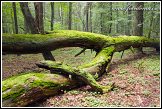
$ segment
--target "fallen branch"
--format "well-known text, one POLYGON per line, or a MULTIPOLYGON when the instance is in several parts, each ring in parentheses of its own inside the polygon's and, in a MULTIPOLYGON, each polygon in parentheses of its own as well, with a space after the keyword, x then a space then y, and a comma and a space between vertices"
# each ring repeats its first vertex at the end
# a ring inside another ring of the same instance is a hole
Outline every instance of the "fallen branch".
POLYGON ((75 55, 75 57, 76 57, 83 53, 84 51, 85 53, 86 48, 83 48, 80 52, 75 55))

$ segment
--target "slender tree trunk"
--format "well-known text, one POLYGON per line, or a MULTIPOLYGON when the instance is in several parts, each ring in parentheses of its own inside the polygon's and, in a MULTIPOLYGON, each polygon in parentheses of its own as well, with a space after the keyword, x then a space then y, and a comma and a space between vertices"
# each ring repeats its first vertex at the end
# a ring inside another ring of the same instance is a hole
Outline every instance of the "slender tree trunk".
MULTIPOLYGON (((116 10, 116 17, 117 21, 116 26, 116 32, 118 35, 119 32, 118 25, 119 21, 118 23, 119 13, 119 12, 120 11, 116 10)), ((118 8, 117 6, 116 8, 118 8)))
MULTIPOLYGON (((149 29, 148 36, 150 39, 151 35, 152 28, 153 22, 154 12, 152 10, 151 12, 150 24, 149 29)), ((155 3, 153 3, 153 10, 155 7, 155 3)))
POLYGON ((90 3, 88 3, 90 2, 86 3, 85 10, 86 21, 85 19, 86 23, 86 30, 84 31, 89 31, 89 24, 88 26, 89 22, 89 7, 90 3))
MULTIPOLYGON (((109 17, 109 21, 112 21, 112 2, 108 3, 110 4, 110 12, 109 17)), ((108 33, 110 34, 112 31, 111 32, 112 28, 112 23, 110 23, 108 33)))
MULTIPOLYGON (((14 24, 13 12, 11 10, 11 26, 12 24, 11 28, 13 29, 8 28, 10 27, 8 25, 7 27, 9 31, 9 33, 14 33, 15 29, 14 24)), ((9 25, 10 25, 10 24, 9 23, 9 25)))
POLYGON ((91 2, 89 10, 90 18, 89 22, 90 32, 92 32, 92 4, 91 2))
POLYGON ((89 21, 88 23, 89 15, 88 8, 86 11, 86 30, 88 33, 88 25, 89 21))
POLYGON ((15 29, 15 33, 18 34, 18 29, 17 16, 16 7, 16 3, 14 1, 12 4, 14 15, 14 19, 15 29))
POLYGON ((100 33, 101 33, 105 32, 103 30, 103 13, 100 13, 100 33))
MULTIPOLYGON (((104 33, 103 29, 104 31, 103 27, 104 29, 103 18, 103 12, 100 12, 99 15, 100 20, 99 18, 100 26, 100 33, 103 34, 104 34, 104 33)), ((103 3, 102 2, 97 5, 99 5, 98 8, 101 9, 99 8, 103 7, 103 3)))
POLYGON ((63 27, 63 7, 61 3, 60 4, 60 13, 61 23, 63 27))
POLYGON ((54 2, 51 2, 51 32, 53 30, 54 18, 54 2))
MULTIPOLYGON (((126 26, 127 27, 126 30, 126 35, 130 36, 131 35, 132 27, 131 21, 132 17, 131 19, 131 12, 132 14, 131 10, 127 10, 127 16, 128 14, 127 18, 128 16, 128 22, 126 26)), ((127 7, 128 9, 132 8, 131 2, 127 2, 127 7)))
POLYGON ((72 2, 69 2, 69 10, 68 23, 68 29, 71 30, 72 28, 72 2))

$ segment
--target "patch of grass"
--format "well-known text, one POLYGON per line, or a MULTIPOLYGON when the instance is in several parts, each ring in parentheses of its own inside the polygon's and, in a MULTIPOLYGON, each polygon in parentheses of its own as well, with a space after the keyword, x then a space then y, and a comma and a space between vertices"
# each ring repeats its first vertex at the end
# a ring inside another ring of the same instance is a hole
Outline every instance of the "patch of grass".
POLYGON ((69 93, 75 95, 82 93, 81 92, 77 90, 72 90, 67 93, 69 93))
POLYGON ((121 69, 119 72, 119 74, 124 74, 128 73, 128 71, 124 69, 121 69))
POLYGON ((143 95, 148 96, 152 93, 148 90, 143 90, 142 93, 143 95))
POLYGON ((132 65, 136 68, 141 69, 141 68, 145 70, 146 69, 152 71, 157 70, 155 71, 160 71, 160 57, 157 55, 153 55, 148 57, 135 61, 131 62, 132 65))
POLYGON ((95 97, 91 96, 89 96, 84 98, 81 100, 85 102, 85 105, 83 106, 92 107, 105 107, 109 105, 105 102, 107 101, 104 101, 95 97))
POLYGON ((137 81, 132 77, 129 77, 127 81, 129 82, 127 83, 133 84, 137 81))
MULTIPOLYGON (((115 52, 113 56, 113 58, 117 59, 121 59, 122 51, 120 52, 115 52)), ((123 58, 129 54, 133 54, 131 50, 129 49, 127 50, 125 50, 123 56, 123 58)))
POLYGON ((137 77, 133 79, 135 80, 135 81, 142 84, 143 85, 145 85, 149 83, 149 81, 147 79, 146 81, 144 77, 137 77))

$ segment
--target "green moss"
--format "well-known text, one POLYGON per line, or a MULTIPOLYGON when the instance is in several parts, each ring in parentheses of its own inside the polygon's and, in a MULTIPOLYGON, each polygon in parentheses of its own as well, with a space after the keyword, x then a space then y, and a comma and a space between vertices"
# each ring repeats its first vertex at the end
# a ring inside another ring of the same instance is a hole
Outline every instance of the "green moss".
POLYGON ((83 39, 81 40, 87 39, 91 40, 95 42, 98 42, 99 39, 100 41, 107 38, 108 36, 103 35, 99 34, 92 33, 88 32, 84 32, 73 30, 56 30, 51 32, 49 33, 51 34, 44 34, 46 35, 38 34, 5 34, 1 35, 3 36, 3 42, 33 42, 37 43, 40 42, 44 42, 52 39, 57 38, 56 40, 59 40, 60 37, 60 39, 63 38, 67 38, 78 39, 76 38, 83 39))
POLYGON ((152 39, 154 38, 149 38, 141 36, 121 36, 113 38, 115 44, 123 43, 126 42, 126 44, 131 43, 129 42, 134 43, 132 42, 137 43, 149 42, 153 42, 151 43, 155 42, 159 42, 159 39, 156 38, 152 39))
POLYGON ((26 91, 25 90, 23 87, 24 86, 18 85, 17 86, 13 86, 12 89, 8 89, 4 91, 3 92, 2 98, 5 100, 6 99, 10 98, 15 99, 26 91))
POLYGON ((36 42, 35 43, 47 41, 52 38, 53 38, 53 36, 49 34, 48 35, 34 34, 3 34, 3 42, 34 42, 32 43, 36 42))
POLYGON ((86 68, 99 65, 103 65, 104 64, 110 60, 115 49, 114 46, 110 46, 110 47, 103 48, 98 54, 90 63, 82 65, 83 66, 79 66, 79 70, 81 68, 86 68))
POLYGON ((10 98, 14 99, 29 90, 36 87, 45 88, 54 89, 62 86, 68 84, 68 82, 64 82, 60 81, 62 80, 58 81, 55 76, 57 74, 47 74, 39 73, 29 72, 29 73, 11 77, 3 81, 2 82, 2 93, 3 91, 2 98, 5 99, 10 98))

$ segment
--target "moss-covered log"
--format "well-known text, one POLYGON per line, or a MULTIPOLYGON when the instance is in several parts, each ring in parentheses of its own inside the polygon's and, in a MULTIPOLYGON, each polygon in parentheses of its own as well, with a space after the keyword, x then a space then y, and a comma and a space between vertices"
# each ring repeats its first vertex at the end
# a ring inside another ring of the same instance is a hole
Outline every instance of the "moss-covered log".
MULTIPOLYGON (((34 35, 29 34, 27 35, 20 35, 3 34, 2 49, 4 53, 20 54, 31 53, 40 53, 53 50, 64 47, 80 47, 94 49, 97 53, 96 57, 90 62, 86 64, 80 66, 76 68, 80 71, 85 72, 82 74, 91 74, 93 82, 88 81, 90 85, 95 89, 96 84, 97 83, 93 80, 98 78, 103 74, 110 63, 114 52, 122 51, 130 48, 131 47, 137 48, 140 47, 153 47, 159 50, 160 46, 158 39, 151 39, 143 37, 133 36, 129 36, 111 37, 93 33, 74 31, 63 30, 59 31, 54 31, 49 34, 45 35, 38 35, 40 34, 34 35)), ((62 76, 59 74, 29 73, 27 74, 19 75, 7 79, 2 82, 2 86, 3 90, 2 89, 3 106, 24 106, 30 103, 47 96, 54 95, 60 92, 60 90, 67 90, 75 87, 79 85, 83 84, 83 82, 76 78, 69 79, 68 77, 62 76)), ((73 73, 73 71, 69 71, 75 69, 69 69, 68 73, 73 73)), ((85 79, 84 83, 88 82, 85 79)), ((58 65, 55 69, 60 67, 58 65)), ((77 76, 80 74, 76 75, 77 76)))
POLYGON ((68 90, 77 86, 76 85, 77 83, 78 86, 79 82, 79 81, 76 83, 76 81, 71 80, 63 76, 55 74, 37 73, 32 72, 28 72, 28 73, 15 76, 11 77, 7 79, 2 82, 2 97, 3 101, 2 106, 8 106, 6 107, 15 106, 24 106, 30 103, 39 99, 41 99, 48 96, 57 94, 64 91, 64 90, 68 90))
POLYGON ((127 49, 131 46, 133 47, 137 47, 141 46, 146 47, 144 46, 159 48, 159 39, 150 39, 145 37, 133 36, 129 36, 111 37, 99 34, 92 33, 86 32, 82 32, 71 30, 57 30, 59 31, 54 31, 49 34, 42 35, 38 34, 3 34, 2 41, 2 49, 4 53, 9 53, 13 54, 13 53, 17 54, 34 53, 42 53, 47 51, 51 51, 59 48, 68 47, 80 47, 92 49, 98 52, 99 51, 103 48, 111 45, 115 45, 116 51, 121 51, 127 49))

